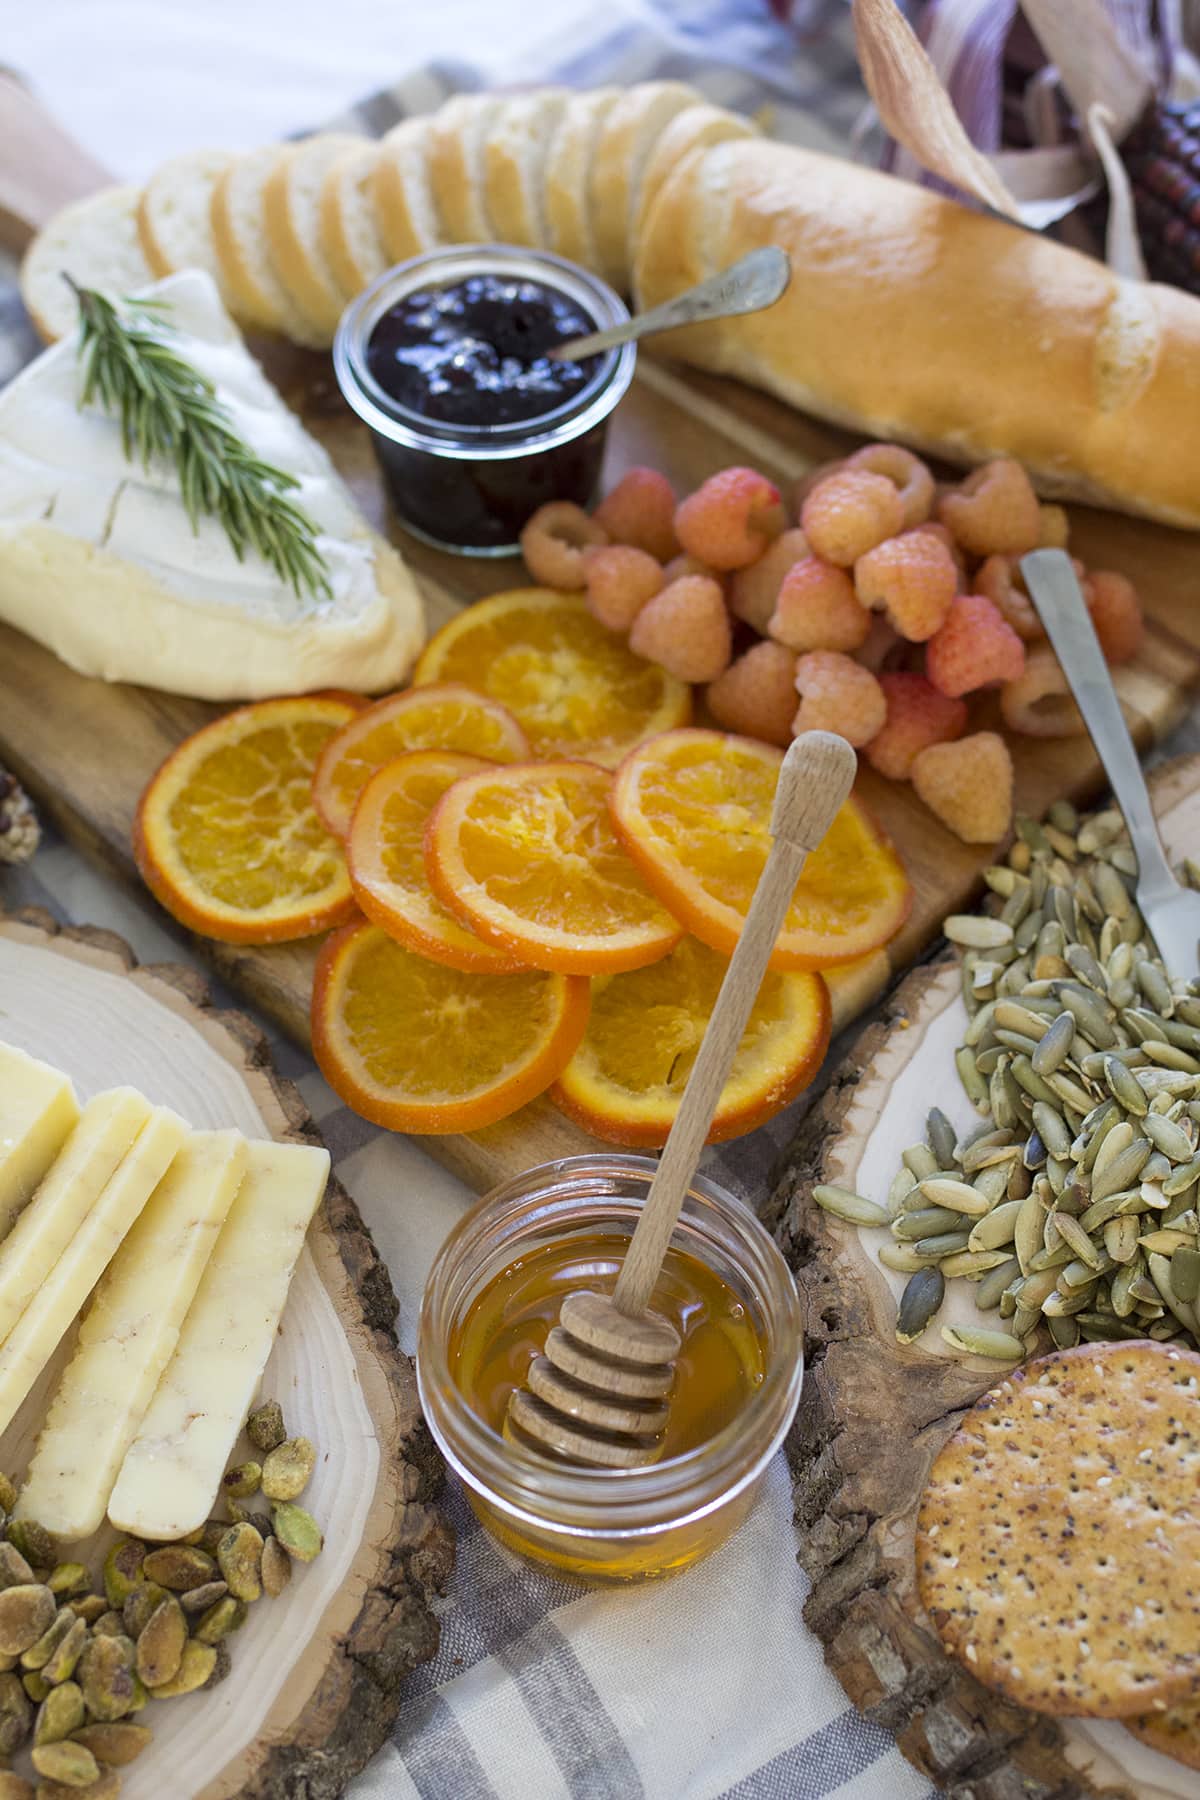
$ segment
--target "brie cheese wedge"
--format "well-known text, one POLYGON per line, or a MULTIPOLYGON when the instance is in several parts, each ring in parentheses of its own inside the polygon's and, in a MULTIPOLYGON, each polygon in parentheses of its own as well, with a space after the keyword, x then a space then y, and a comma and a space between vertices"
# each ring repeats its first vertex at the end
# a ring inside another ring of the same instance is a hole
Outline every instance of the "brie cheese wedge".
POLYGON ((0 619, 33 636, 80 673, 208 699, 253 699, 332 686, 371 693, 397 686, 407 674, 424 637, 421 598, 399 554, 369 528, 326 454, 285 404, 247 351, 208 274, 193 269, 157 282, 149 291, 166 304, 181 355, 211 380, 238 433, 262 459, 298 478, 290 497, 315 523, 333 597, 300 597, 255 550, 239 561, 220 523, 208 516, 191 525, 172 465, 125 459, 118 422, 93 405, 81 412, 75 333, 44 352, 0 394, 0 619))

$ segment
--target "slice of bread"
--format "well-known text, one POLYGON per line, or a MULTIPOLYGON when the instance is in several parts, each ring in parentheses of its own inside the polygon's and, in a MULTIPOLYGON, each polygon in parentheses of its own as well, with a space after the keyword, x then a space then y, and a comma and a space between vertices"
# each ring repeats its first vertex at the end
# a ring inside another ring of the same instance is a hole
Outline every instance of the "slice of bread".
POLYGON ((703 98, 695 89, 681 82, 660 81, 638 84, 624 93, 606 117, 594 146, 590 187, 592 227, 598 252, 598 270, 619 291, 628 292, 630 284, 629 244, 635 201, 640 189, 643 172, 658 138, 676 115, 703 98))
POLYGON ((431 116, 419 116, 404 120, 386 135, 380 146, 373 184, 376 219, 389 266, 433 249, 443 241, 430 183, 428 153, 432 124, 431 116))
POLYGON ((483 164, 485 207, 492 230, 500 241, 524 246, 547 247, 544 198, 547 150, 566 110, 568 95, 565 89, 548 88, 506 99, 493 120, 484 145, 483 164))
POLYGON ((599 256, 591 221, 590 190, 592 161, 597 138, 607 118, 623 92, 615 86, 571 93, 545 157, 544 203, 548 249, 591 269, 599 269, 599 256))
POLYGON ((486 208, 483 173, 485 143, 505 101, 493 94, 469 94, 452 97, 432 116, 428 146, 428 163, 430 182, 444 241, 452 243, 479 243, 493 241, 495 236, 486 208))
POLYGON ((757 128, 745 117, 707 102, 700 102, 676 114, 664 128, 651 150, 642 172, 640 186, 634 194, 628 248, 628 264, 632 268, 640 238, 655 198, 676 165, 687 155, 732 138, 758 135, 757 128))
POLYGON ((327 173, 320 196, 320 243, 345 300, 349 301, 387 269, 390 261, 379 230, 375 205, 375 180, 381 153, 379 144, 367 143, 345 151, 335 159, 327 173))
POLYGON ((161 277, 189 268, 200 268, 219 282, 219 267, 211 220, 212 189, 232 159, 228 151, 195 149, 172 158, 160 166, 143 189, 138 208, 138 228, 146 257, 155 275, 161 277))
POLYGON ((100 288, 118 296, 141 290, 154 279, 139 237, 137 218, 140 189, 135 185, 111 187, 63 207, 33 240, 20 267, 21 296, 37 331, 47 343, 73 332, 78 322, 77 301, 63 275, 70 274, 79 285, 100 288))
POLYGON ((327 175, 339 156, 361 145, 362 140, 348 133, 320 133, 288 147, 275 162, 265 182, 263 192, 265 228, 272 262, 295 302, 321 332, 331 338, 337 326, 345 301, 333 269, 323 250, 320 227, 321 196, 327 175))
POLYGON ((231 309, 244 327, 282 335, 308 347, 327 348, 332 334, 316 326, 296 303, 275 267, 266 236, 263 191, 278 159, 288 152, 272 144, 236 157, 214 184, 211 215, 219 267, 219 285, 230 298, 231 309))

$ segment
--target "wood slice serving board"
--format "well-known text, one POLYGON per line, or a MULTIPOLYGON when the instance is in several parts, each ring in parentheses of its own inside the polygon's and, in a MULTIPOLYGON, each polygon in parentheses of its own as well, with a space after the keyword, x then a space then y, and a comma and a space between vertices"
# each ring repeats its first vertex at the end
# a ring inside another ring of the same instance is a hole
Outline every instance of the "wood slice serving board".
MULTIPOLYGON (((32 641, 0 626, 0 759, 16 771, 69 838, 102 866, 136 885, 129 830, 139 795, 155 769, 182 737, 215 714, 213 707, 130 686, 110 686, 75 675, 32 641)), ((664 470, 682 493, 729 463, 753 463, 786 491, 812 465, 846 453, 856 440, 739 384, 670 367, 643 356, 638 376, 613 421, 605 479, 608 486, 632 463, 650 463, 664 470)), ((1151 621, 1146 647, 1136 663, 1118 672, 1118 688, 1139 745, 1146 747, 1176 723, 1200 674, 1200 611, 1195 604, 1198 537, 1114 515, 1074 509, 1071 547, 1092 566, 1118 568, 1136 579, 1151 621)), ((255 345, 285 398, 329 452, 369 520, 401 547, 422 586, 431 631, 483 594, 528 581, 520 562, 459 558, 428 548, 399 529, 389 511, 366 433, 339 396, 329 359, 278 345, 255 345)), ((988 855, 951 837, 905 785, 887 783, 867 769, 859 787, 903 855, 916 895, 911 917, 887 951, 864 961, 834 987, 835 1020, 839 1025, 860 1013, 936 934, 944 915, 969 900, 988 855)), ((538 1162, 588 1149, 593 1142, 543 1100, 481 1134, 427 1140, 427 1148, 480 1191, 538 1162)), ((305 1045, 315 944, 246 950, 197 941, 197 947, 237 989, 305 1045)), ((1101 776, 1089 739, 1026 741, 1015 744, 1018 806, 1038 814, 1057 797, 1086 798, 1097 790, 1101 776)), ((51 208, 101 177, 67 153, 57 178, 31 200, 22 187, 8 204, 32 226, 51 208)), ((44 165, 58 128, 41 114, 35 141, 27 97, 16 96, 24 111, 11 121, 11 144, 36 142, 35 160, 44 165)), ((0 159, 0 213, 6 192, 3 163, 0 159)))
MULTIPOLYGON (((449 1576, 453 1555, 451 1538, 434 1505, 442 1468, 419 1414, 413 1370, 394 1338, 396 1304, 389 1278, 351 1200, 334 1180, 309 1232, 261 1391, 281 1401, 290 1430, 310 1436, 319 1452, 306 1500, 325 1530, 325 1550, 275 1599, 258 1602, 232 1643, 233 1674, 215 1689, 151 1707, 141 1717, 155 1732, 151 1747, 123 1776, 124 1800, 152 1800, 186 1791, 197 1800, 331 1800, 381 1745, 395 1720, 403 1677, 436 1650, 438 1632, 430 1602, 449 1576)), ((0 1037, 69 1072, 81 1100, 113 1084, 132 1084, 197 1127, 238 1127, 250 1137, 320 1142, 297 1092, 272 1074, 262 1033, 244 1016, 210 1008, 202 979, 182 966, 138 967, 127 945, 108 931, 58 931, 48 916, 30 912, 0 918, 0 1037)), ((54 1382, 71 1351, 72 1333, 0 1442, 0 1468, 21 1475, 54 1382)), ((114 1535, 111 1530, 73 1552, 95 1570, 114 1535)))
MULTIPOLYGON (((772 1219, 806 1301, 805 1387, 790 1444, 802 1561, 814 1582, 804 1615, 824 1644, 827 1659, 857 1707, 895 1732, 905 1754, 954 1800, 1056 1800, 1095 1795, 1145 1800, 1197 1795, 1200 1776, 1139 1743, 1117 1722, 1050 1719, 1027 1712, 980 1685, 943 1650, 915 1592, 914 1534, 917 1505, 933 1460, 967 1408, 1002 1376, 997 1363, 953 1359, 940 1338, 940 1324, 961 1319, 982 1323, 964 1282, 950 1283, 943 1310, 919 1340, 904 1348, 894 1341, 895 1306, 905 1279, 880 1266, 875 1250, 887 1233, 861 1232, 827 1216, 810 1199, 815 1182, 838 1183, 882 1203, 904 1149, 922 1140, 928 1107, 937 1103, 960 1131, 978 1122, 961 1089, 952 1059, 966 1022, 956 958, 945 958, 910 974, 888 1001, 883 1017, 864 1032, 805 1122, 771 1206, 772 1219)), ((1188 757, 1156 771, 1151 791, 1171 857, 1193 854, 1200 839, 1200 757, 1188 757)))

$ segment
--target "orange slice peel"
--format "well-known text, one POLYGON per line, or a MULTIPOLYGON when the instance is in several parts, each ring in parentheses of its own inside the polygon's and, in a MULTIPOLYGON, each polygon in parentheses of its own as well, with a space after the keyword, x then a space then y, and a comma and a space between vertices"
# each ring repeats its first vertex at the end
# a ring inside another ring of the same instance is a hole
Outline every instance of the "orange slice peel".
MULTIPOLYGON (((692 937, 686 937, 667 958, 644 970, 594 980, 590 1020, 581 1045, 551 1090, 554 1103, 588 1132, 609 1142, 634 1147, 655 1147, 666 1141, 725 972, 726 960, 692 937)), ((823 978, 815 972, 767 972, 709 1131, 710 1144, 747 1133, 779 1111, 810 1083, 822 1062, 830 1036, 832 1010, 823 978)))
MULTIPOLYGON (((731 955, 769 851, 771 807, 783 752, 759 741, 702 728, 668 732, 631 752, 616 773, 610 804, 616 833, 657 897, 690 932, 724 956, 731 955)), ((776 970, 818 969, 857 959, 887 942, 902 926, 912 906, 912 890, 898 856, 857 796, 850 796, 823 842, 808 858, 769 965, 776 970)))
POLYGON ((164 762, 142 795, 133 826, 133 849, 139 872, 154 896, 180 923, 209 938, 231 943, 268 944, 306 937, 348 920, 357 913, 341 846, 329 835, 312 805, 311 782, 316 760, 329 738, 357 714, 354 700, 331 693, 257 702, 220 717, 185 740, 164 762))
POLYGON ((494 767, 481 758, 450 750, 423 750, 406 753, 377 771, 360 794, 346 846, 353 892, 364 914, 410 949, 456 970, 511 974, 527 966, 520 959, 480 939, 441 904, 428 883, 423 846, 425 828, 434 806, 452 785, 465 776, 494 767))
POLYGON ((658 732, 687 723, 691 709, 691 690, 662 669, 631 652, 624 641, 593 618, 581 597, 544 588, 527 588, 500 592, 464 610, 430 639, 415 668, 415 683, 461 682, 507 707, 524 729, 536 758, 581 757, 611 769, 632 747, 658 732))
POLYGON ((487 942, 535 967, 582 975, 641 967, 669 953, 681 936, 680 927, 655 898, 615 835, 608 805, 612 776, 591 763, 557 761, 490 769, 466 777, 448 790, 431 813, 425 839, 426 868, 436 897, 487 942))
POLYGON ((477 1130, 505 1118, 544 1091, 567 1064, 585 1030, 589 1006, 588 983, 578 978, 532 970, 510 975, 470 973, 446 968, 403 947, 370 921, 360 921, 332 935, 322 947, 315 975, 312 1010, 313 1049, 320 1071, 341 1099, 364 1118, 392 1130, 433 1135, 477 1130))
POLYGON ((391 694, 358 712, 325 748, 314 774, 313 797, 319 815, 333 835, 344 838, 349 832, 355 806, 368 780, 383 766, 407 751, 431 748, 459 751, 499 763, 527 760, 530 745, 517 722, 502 705, 460 684, 448 683, 391 694))

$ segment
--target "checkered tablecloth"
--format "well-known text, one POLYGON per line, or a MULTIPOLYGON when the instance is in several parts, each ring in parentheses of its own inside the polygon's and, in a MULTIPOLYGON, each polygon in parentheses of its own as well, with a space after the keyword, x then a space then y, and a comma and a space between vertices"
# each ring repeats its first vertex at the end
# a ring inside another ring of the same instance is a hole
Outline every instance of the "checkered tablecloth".
MULTIPOLYGON (((458 1566, 441 1610, 442 1641, 437 1659, 411 1676, 391 1742, 352 1786, 353 1800, 541 1800, 734 1800, 924 1800, 930 1789, 902 1759, 888 1735, 851 1709, 800 1618, 807 1584, 797 1564, 787 1471, 781 1456, 771 1468, 762 1500, 736 1537, 704 1566, 683 1578, 625 1593, 596 1593, 517 1563, 482 1531, 453 1481, 444 1500, 458 1534, 458 1566)), ((548 41, 538 67, 487 64, 492 79, 556 77, 580 85, 668 76, 688 79, 720 103, 765 116, 774 136, 841 151, 864 106, 841 0, 812 0, 808 36, 784 31, 757 0, 671 0, 653 26, 607 7, 590 40, 548 41)), ((272 1032, 278 1066, 297 1083, 327 1139, 340 1178, 355 1197, 389 1266, 401 1302, 400 1333, 410 1351, 425 1272, 446 1230, 471 1199, 464 1187, 405 1141, 366 1124, 340 1105, 305 1054, 272 1032)), ((0 905, 42 904, 63 920, 106 925, 124 934, 144 960, 195 960, 162 914, 91 869, 50 832, 31 869, 0 877, 0 905)), ((424 68, 365 100, 338 123, 380 133, 406 113, 431 109, 453 88, 478 85, 478 72, 465 62, 424 68)), ((753 1202, 768 1192, 771 1167, 795 1123, 794 1110, 763 1131, 712 1156, 713 1173, 753 1202)), ((13 372, 35 349, 8 271, 0 267, 0 380, 13 372)))

